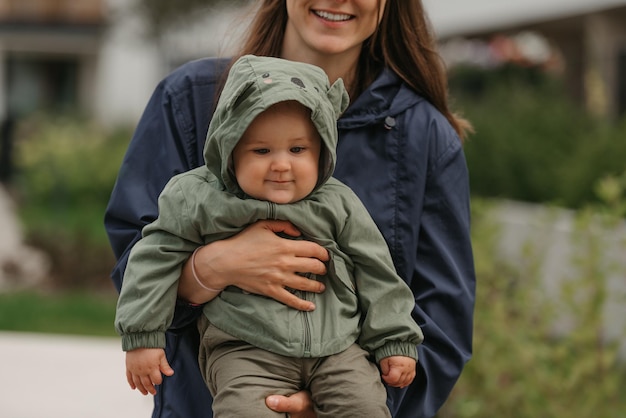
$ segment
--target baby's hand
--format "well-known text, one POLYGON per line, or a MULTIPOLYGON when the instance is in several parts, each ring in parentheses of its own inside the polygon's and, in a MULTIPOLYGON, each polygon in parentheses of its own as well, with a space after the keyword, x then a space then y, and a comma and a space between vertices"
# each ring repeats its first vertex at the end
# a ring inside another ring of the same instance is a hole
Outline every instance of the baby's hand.
POLYGON ((164 350, 160 348, 141 348, 126 352, 126 372, 127 380, 131 388, 139 390, 144 395, 150 394, 155 395, 156 391, 155 385, 161 384, 163 380, 162 374, 169 376, 173 375, 174 371, 170 366, 166 358, 164 350))
POLYGON ((402 388, 407 386, 414 380, 416 373, 416 362, 412 357, 398 356, 391 356, 382 359, 380 362, 381 372, 383 380, 390 386, 402 388))

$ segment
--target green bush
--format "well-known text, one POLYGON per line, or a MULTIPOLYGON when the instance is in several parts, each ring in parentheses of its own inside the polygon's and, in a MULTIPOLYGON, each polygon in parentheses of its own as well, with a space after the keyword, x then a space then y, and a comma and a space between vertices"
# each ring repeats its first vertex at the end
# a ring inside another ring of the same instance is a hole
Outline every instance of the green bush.
POLYGON ((53 263, 53 277, 60 286, 81 286, 93 283, 93 278, 107 277, 114 262, 103 225, 104 211, 130 137, 130 129, 120 129, 108 132, 90 121, 67 117, 48 117, 36 116, 20 122, 16 133, 15 154, 16 173, 13 188, 18 200, 19 214, 23 222, 27 241, 48 253, 53 263))
MULTIPOLYGON (((600 188, 602 200, 610 197, 606 205, 589 207, 577 211, 572 239, 575 249, 570 260, 562 260, 572 268, 563 271, 564 277, 552 277, 558 284, 556 290, 548 291, 542 279, 546 254, 540 245, 526 244, 511 260, 498 257, 500 231, 489 214, 489 205, 478 199, 474 200, 473 235, 477 280, 473 359, 469 362, 452 395, 439 414, 438 418, 472 418, 495 417, 519 418, 536 417, 619 418, 626 409, 626 399, 623 395, 623 388, 626 383, 626 359, 619 357, 619 344, 626 336, 625 332, 610 341, 605 337, 606 321, 622 319, 607 317, 606 307, 609 300, 617 306, 624 306, 624 294, 610 288, 609 277, 624 278, 626 274, 625 267, 607 262, 603 231, 612 230, 619 222, 623 227, 625 178, 606 179, 600 188), (568 327, 555 327, 555 321, 567 316, 568 327)), ((612 248, 616 254, 625 253, 626 241, 622 240, 618 248, 612 248)))
POLYGON ((586 203, 596 201, 592 186, 606 175, 614 175, 622 172, 626 155, 626 119, 613 123, 592 118, 569 98, 559 80, 537 70, 507 67, 491 71, 467 68, 457 68, 451 75, 451 88, 457 100, 456 104, 473 123, 477 132, 465 145, 473 194, 485 197, 498 197, 531 202, 548 202, 570 207, 581 207, 586 203))
POLYGON ((91 122, 67 118, 47 119, 38 117, 21 122, 16 143, 16 164, 18 172, 17 180, 20 192, 26 205, 41 205, 50 210, 61 211, 70 208, 95 205, 100 206, 107 201, 130 136, 128 130, 120 130, 109 133, 91 122))

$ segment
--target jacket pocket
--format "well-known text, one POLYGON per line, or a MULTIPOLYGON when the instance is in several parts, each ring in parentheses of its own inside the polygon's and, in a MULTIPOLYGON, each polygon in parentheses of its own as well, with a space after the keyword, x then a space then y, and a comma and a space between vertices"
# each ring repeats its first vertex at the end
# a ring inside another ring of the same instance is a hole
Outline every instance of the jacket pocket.
POLYGON ((331 254, 328 269, 328 274, 331 279, 335 281, 339 281, 352 293, 356 295, 356 283, 351 270, 347 267, 344 260, 340 257, 334 254, 331 254))

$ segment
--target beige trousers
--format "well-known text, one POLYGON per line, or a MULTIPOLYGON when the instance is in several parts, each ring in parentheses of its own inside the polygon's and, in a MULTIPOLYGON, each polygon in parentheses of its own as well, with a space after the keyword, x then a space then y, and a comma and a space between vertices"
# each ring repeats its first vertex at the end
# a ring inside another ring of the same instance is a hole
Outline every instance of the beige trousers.
POLYGON ((286 357, 260 349, 235 338, 212 325, 203 315, 198 323, 201 339, 199 354, 199 362, 204 379, 214 399, 213 410, 215 418, 285 418, 285 414, 273 412, 265 404, 265 398, 272 394, 290 395, 303 389, 310 390, 318 418, 391 418, 390 413, 386 405, 386 390, 381 381, 379 370, 369 359, 368 353, 355 343, 341 353, 322 358, 300 358, 286 357))

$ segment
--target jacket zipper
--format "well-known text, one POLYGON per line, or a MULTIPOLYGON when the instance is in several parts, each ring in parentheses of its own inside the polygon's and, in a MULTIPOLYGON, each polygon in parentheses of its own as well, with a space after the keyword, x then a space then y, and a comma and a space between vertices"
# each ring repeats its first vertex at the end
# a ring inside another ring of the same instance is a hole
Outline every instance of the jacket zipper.
POLYGON ((276 204, 273 202, 269 202, 268 200, 268 211, 267 218, 271 220, 276 220, 276 204))
MULTIPOLYGON (((301 312, 303 320, 303 328, 304 350, 303 357, 311 357, 311 333, 309 313, 307 312, 301 312)), ((275 220, 277 215, 277 204, 268 201, 268 212, 267 217, 271 220, 275 220)), ((307 296, 308 292, 297 291, 303 300, 308 300, 307 296)), ((311 279, 308 273, 307 278, 311 279)))
MULTIPOLYGON (((311 333, 309 315, 311 315, 307 312, 302 312, 303 323, 304 343, 304 350, 303 357, 307 358, 311 356, 311 333)), ((308 300, 307 296, 308 292, 299 292, 302 299, 308 300)))
MULTIPOLYGON (((303 329, 304 337, 303 335, 304 343, 304 357, 311 357, 311 347, 312 341, 311 335, 312 335, 310 322, 311 314, 310 312, 302 312, 303 324, 303 329)), ((303 300, 310 301, 310 297, 311 293, 309 292, 299 291, 300 296, 303 300)), ((313 273, 306 273, 305 277, 310 280, 314 280, 313 273)))

